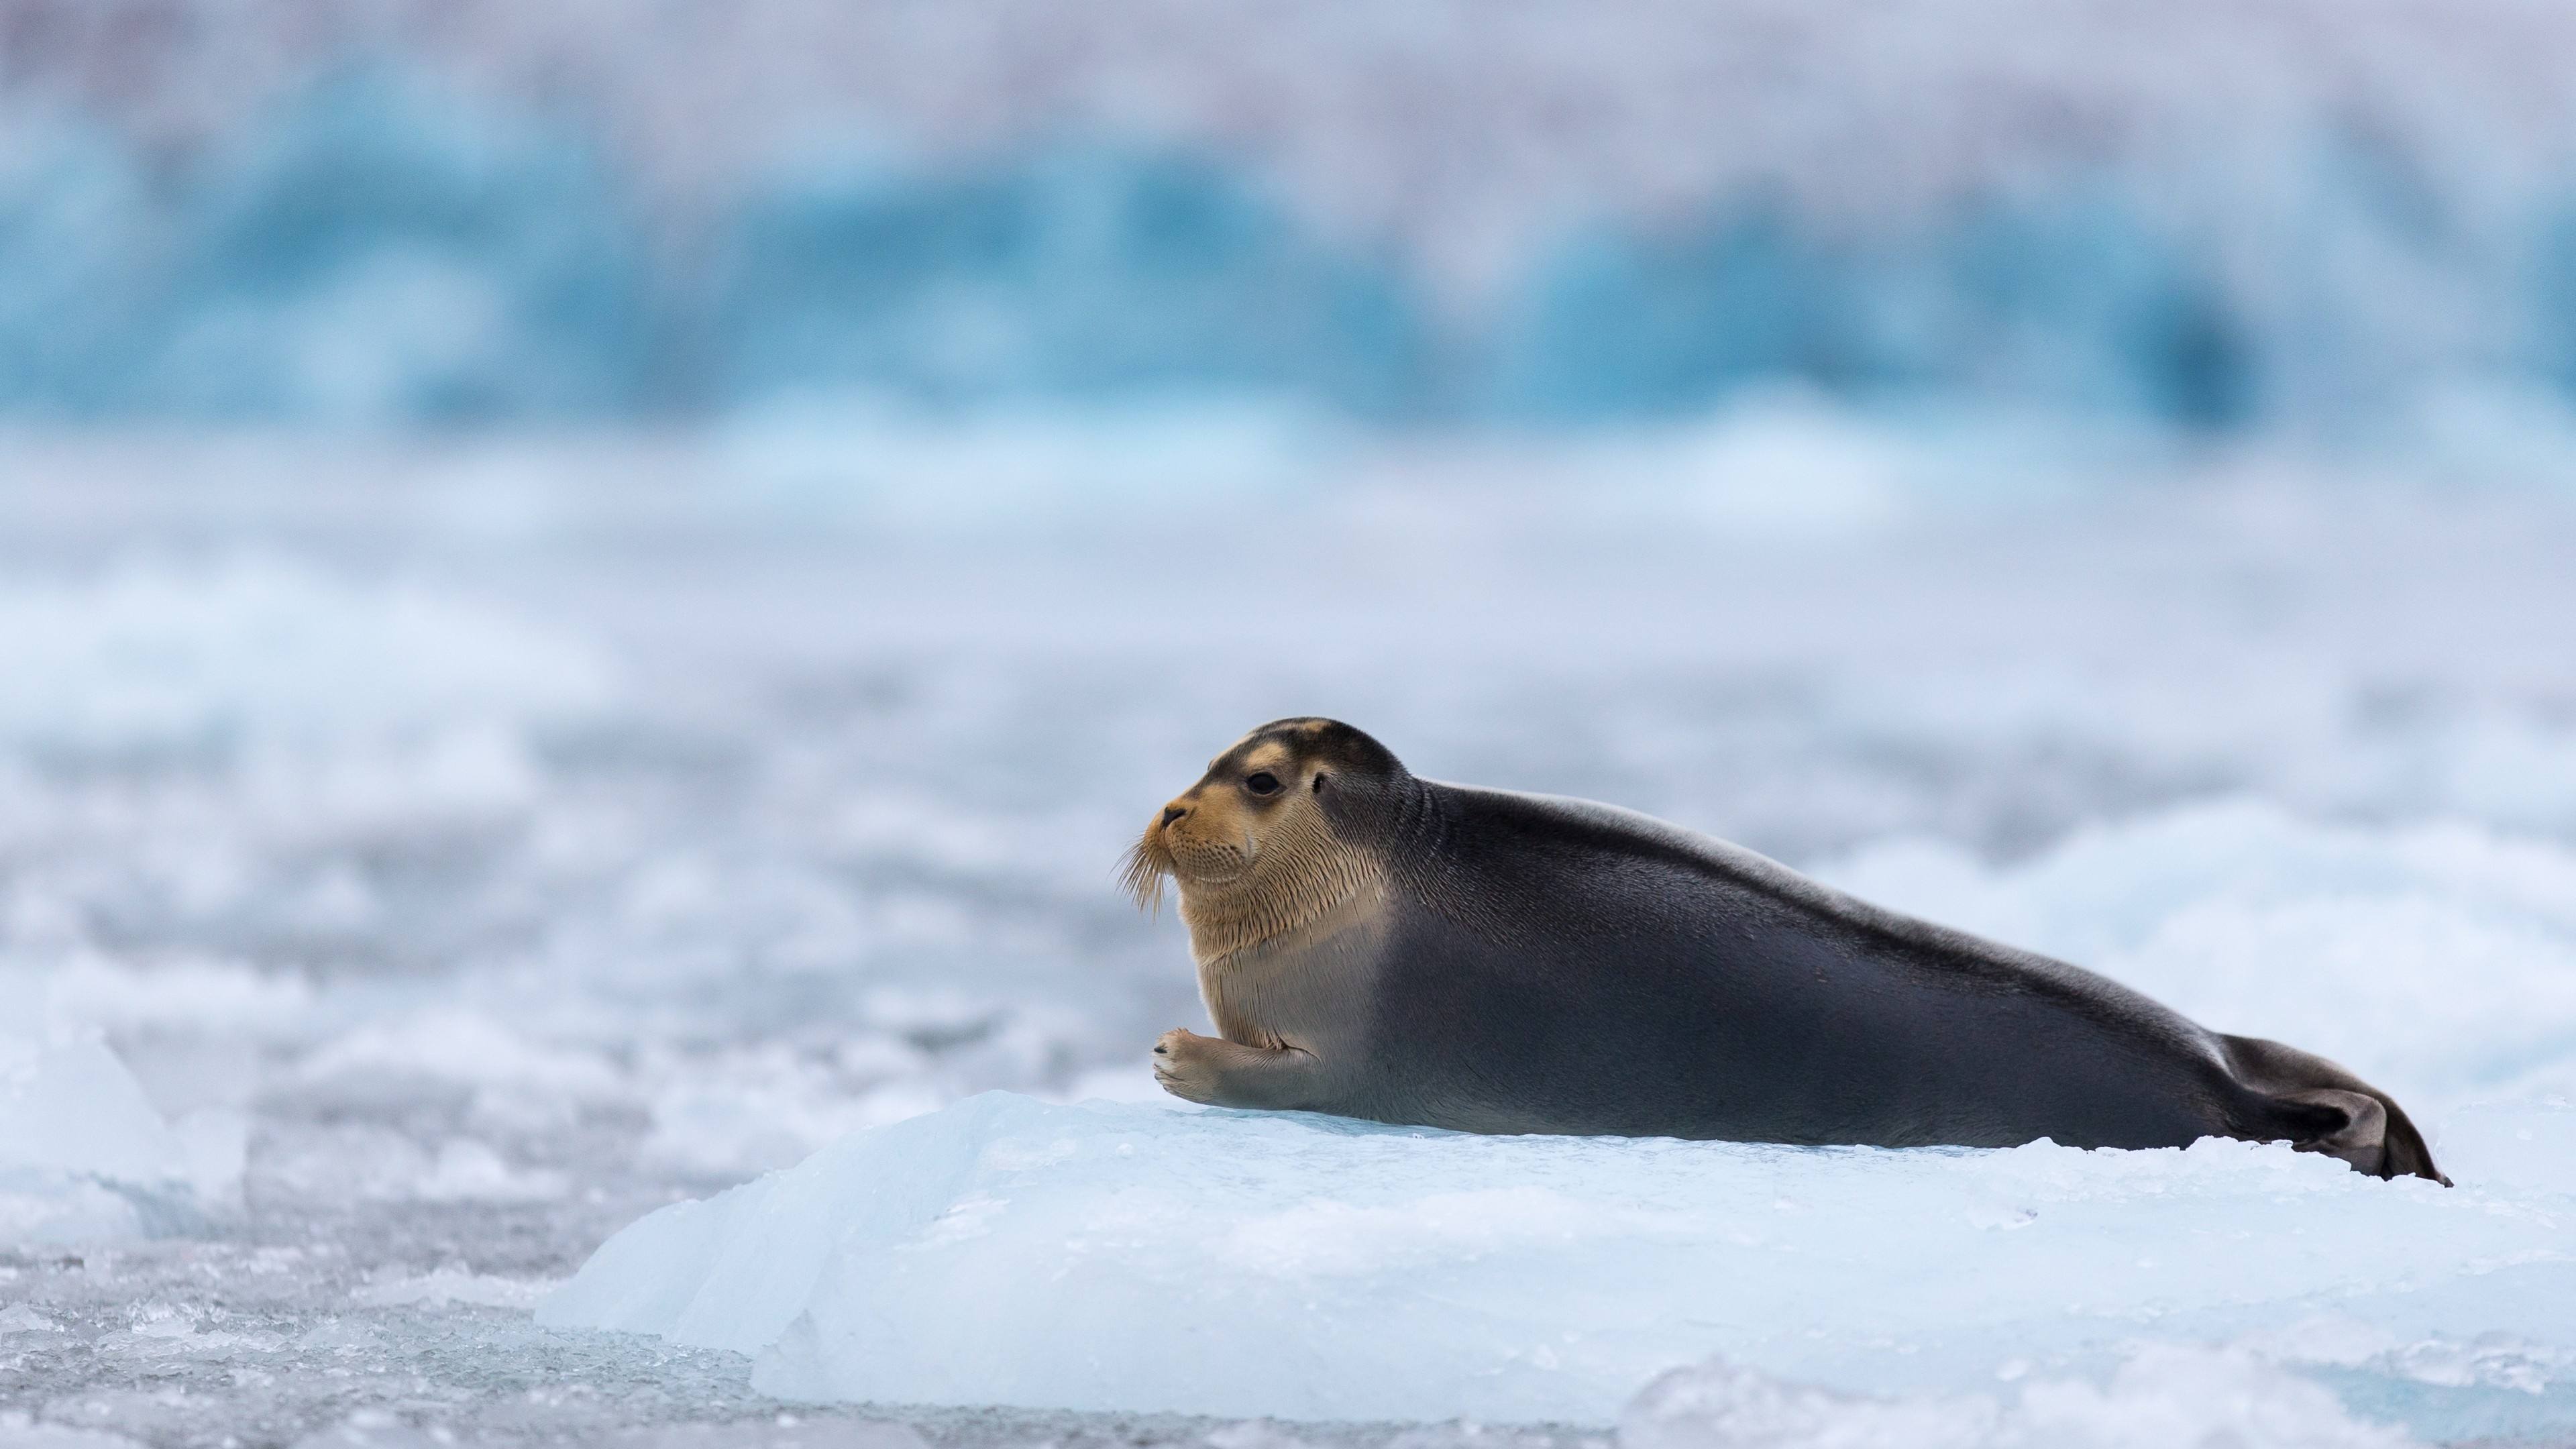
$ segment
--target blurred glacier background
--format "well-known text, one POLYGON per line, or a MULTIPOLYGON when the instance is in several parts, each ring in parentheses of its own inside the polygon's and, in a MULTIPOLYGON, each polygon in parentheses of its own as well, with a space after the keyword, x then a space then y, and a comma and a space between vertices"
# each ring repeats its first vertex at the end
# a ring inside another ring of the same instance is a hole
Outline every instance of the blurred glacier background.
MULTIPOLYGON (((984 1090, 1151 1099, 1144 1047, 1200 1014, 1178 926, 1129 911, 1110 873, 1146 816, 1246 726, 1290 713, 1350 718, 1429 775, 1607 798, 1737 840, 1872 896, 2085 961, 2227 1030, 2281 1036, 2347 1061, 2436 1126, 2499 1101, 2537 1112, 2576 1084, 2576 17, 2542 2, 1897 0, 1824 11, 1803 4, 1314 4, 0 0, 0 1430, 173 1444, 452 1432, 508 1441, 721 1420, 754 1444, 775 1415, 734 1356, 538 1331, 527 1306, 635 1216, 984 1090)), ((2576 1424, 2576 1348, 2465 1338, 2335 1359, 2345 1404, 2422 1438, 2563 1434, 2576 1424)), ((922 1426, 948 1444, 1198 1434, 1192 1427, 958 1418, 922 1426)))
POLYGON ((2576 228, 2561 17, 2549 6, 2482 2, 2453 24, 2414 4, 2186 6, 2147 24, 2096 7, 2009 3, 1886 5, 1826 22, 1793 6, 1409 7, 1400 15, 1164 7, 653 6, 21 2, 7 10, 6 305, 0 319, 0 405, 20 419, 416 427, 663 422, 828 398, 943 411, 1250 397, 1378 423, 1523 426, 1687 416, 1759 387, 1796 385, 1851 405, 2043 409, 2174 430, 2333 432, 2459 406, 2463 390, 2545 412, 2576 379, 2576 228))

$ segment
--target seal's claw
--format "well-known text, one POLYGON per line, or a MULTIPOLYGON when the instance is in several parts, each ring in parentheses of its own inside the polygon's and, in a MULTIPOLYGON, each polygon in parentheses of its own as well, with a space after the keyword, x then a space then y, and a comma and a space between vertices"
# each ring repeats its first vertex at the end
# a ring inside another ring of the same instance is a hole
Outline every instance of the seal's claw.
POLYGON ((1207 1104, 1214 1103, 1217 1089, 1215 1063, 1209 1050, 1217 1041, 1183 1029, 1175 1029, 1162 1034, 1154 1048, 1154 1070, 1157 1081, 1167 1091, 1186 1100, 1207 1104))

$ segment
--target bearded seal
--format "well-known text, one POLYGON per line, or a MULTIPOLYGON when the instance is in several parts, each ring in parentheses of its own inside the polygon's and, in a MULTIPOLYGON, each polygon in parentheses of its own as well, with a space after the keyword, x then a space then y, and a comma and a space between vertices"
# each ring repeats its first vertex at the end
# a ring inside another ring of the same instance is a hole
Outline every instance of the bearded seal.
POLYGON ((1176 1028, 1153 1048, 1157 1080, 1183 1099, 1229 1107, 1307 1111, 1473 1132, 1654 1136, 1817 1145, 2178 1147, 2207 1136, 2292 1143, 2382 1177, 2445 1179, 2397 1102, 2330 1061, 2274 1042, 2215 1033, 2125 986, 2070 964, 1870 905, 1731 844, 1606 804, 1421 780, 1365 732, 1327 718, 1294 718, 1260 726, 1228 749, 1154 820, 1130 855, 1124 881, 1146 907, 1175 882, 1215 1038, 1176 1028))

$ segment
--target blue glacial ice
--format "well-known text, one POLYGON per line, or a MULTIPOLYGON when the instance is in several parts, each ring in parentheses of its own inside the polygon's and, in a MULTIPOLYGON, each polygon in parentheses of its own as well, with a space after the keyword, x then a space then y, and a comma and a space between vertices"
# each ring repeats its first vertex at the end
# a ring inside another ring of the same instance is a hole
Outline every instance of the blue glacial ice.
POLYGON ((1964 203, 1884 236, 1839 239, 1802 223, 1792 210, 1756 199, 1716 206, 1691 224, 1662 231, 1599 228, 1564 246, 1537 273, 1495 341, 1494 405, 1506 415, 1580 419, 1693 411, 1753 384, 1790 379, 1851 397, 1884 398, 1927 389, 2198 427, 2236 424, 2255 411, 2252 342, 2188 244, 2109 187, 2068 187, 2064 196, 1964 203))
POLYGON ((56 417, 144 416, 383 423, 627 415, 644 403, 653 339, 640 219, 584 140, 555 126, 458 104, 406 70, 374 65, 337 72, 193 156, 175 179, 161 177, 103 131, 56 124, 0 149, 0 410, 56 417))
POLYGON ((436 421, 626 413, 641 401, 648 334, 641 235, 620 191, 576 136, 444 105, 404 72, 365 67, 335 76, 220 149, 197 168, 175 229, 181 259, 167 280, 172 300, 157 356, 136 385, 139 406, 194 415, 436 421))
POLYGON ((801 391, 859 389, 943 404, 1209 393, 1299 396, 1381 415, 1415 405, 1422 343, 1410 296, 1389 270, 1322 245, 1287 212, 1220 167, 1186 156, 1095 145, 1060 148, 1007 164, 939 170, 847 162, 810 164, 761 189, 734 224, 714 331, 719 392, 734 403, 801 391))
MULTIPOLYGON (((514 104, 399 54, 312 73, 164 154, 79 109, 0 133, 0 415, 424 424, 665 416, 823 396, 971 408, 1279 397, 1375 419, 1554 424, 1696 414, 1760 385, 1802 384, 1851 402, 2050 409, 2198 431, 2252 424, 2394 424, 2458 387, 2566 401, 2576 366, 2569 176, 2553 149, 2509 165, 2486 155, 2475 124, 2411 120, 2388 134, 2292 103, 2241 138, 2226 117, 2175 156, 2109 154, 1910 183, 1887 198, 1829 174, 1792 187, 1771 163, 1722 166, 1675 194, 1552 198, 1543 176, 1485 178, 1491 215, 1453 220, 1478 240, 1472 284, 1422 238, 1454 223, 1429 214, 1369 225, 1317 197, 1318 180, 1218 127, 1067 124, 964 148, 905 143, 903 127, 847 114, 734 156, 727 182, 674 202, 667 156, 572 106, 514 104)), ((1342 160, 1340 189, 1414 198, 1396 209, 1434 211, 1440 189, 1370 172, 1375 145, 1342 160)))
POLYGON ((2156 1347, 2230 1350, 2274 1366, 2342 1373, 2345 1395, 2441 1432, 2494 1421, 2497 1398, 2527 1417, 2576 1424, 2576 1111, 2542 1103, 2463 1110, 2441 1134, 2458 1188, 2378 1181, 2282 1147, 2209 1140, 2182 1151, 2086 1152, 2040 1143, 2006 1151, 1823 1149, 1656 1140, 1477 1137, 1332 1119, 1091 1102, 1066 1107, 990 1092, 926 1117, 853 1134, 802 1163, 712 1199, 663 1208, 613 1238, 537 1314, 541 1323, 626 1330, 756 1355, 755 1386, 789 1399, 1146 1409, 1309 1418, 1607 1422, 1658 1373, 1710 1359, 1843 1393, 1956 1396, 1958 1383, 2076 1382, 2156 1347))
POLYGON ((111 403, 112 379, 150 345, 149 316, 156 271, 153 240, 158 220, 140 164, 110 138, 79 127, 54 126, 22 136, 0 153, 0 409, 20 415, 74 415, 111 403))

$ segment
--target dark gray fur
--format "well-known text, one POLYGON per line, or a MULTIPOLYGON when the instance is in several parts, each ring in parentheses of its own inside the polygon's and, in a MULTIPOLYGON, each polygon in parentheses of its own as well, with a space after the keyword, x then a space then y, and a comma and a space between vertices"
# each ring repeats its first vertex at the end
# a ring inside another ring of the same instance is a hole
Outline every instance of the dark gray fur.
POLYGON ((2076 966, 1869 905, 1743 849, 1613 806, 1418 780, 1360 731, 1285 720, 1246 739, 1285 738, 1330 761, 1317 795, 1339 837, 1385 862, 1385 900, 1237 955, 1226 969, 1258 978, 1261 1025, 1291 1047, 1223 1070, 1219 1100, 1491 1133, 1610 1134, 1811 1144, 2012 1146, 2044 1138, 2077 1147, 2174 1148, 2208 1136, 2292 1142, 2380 1176, 2443 1177, 2399 1104, 2331 1063, 2281 1044, 2213 1033, 2141 994, 2076 966))

